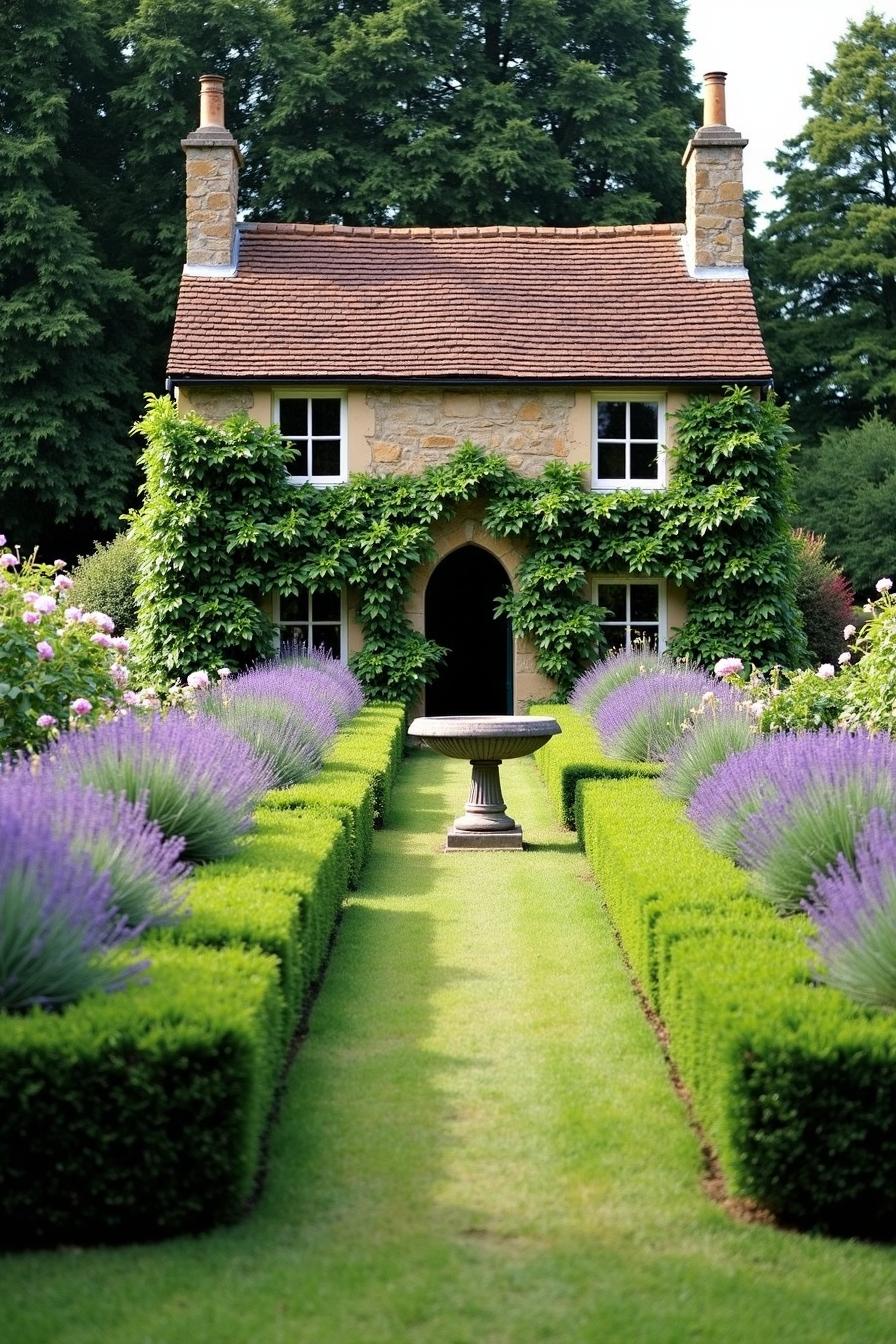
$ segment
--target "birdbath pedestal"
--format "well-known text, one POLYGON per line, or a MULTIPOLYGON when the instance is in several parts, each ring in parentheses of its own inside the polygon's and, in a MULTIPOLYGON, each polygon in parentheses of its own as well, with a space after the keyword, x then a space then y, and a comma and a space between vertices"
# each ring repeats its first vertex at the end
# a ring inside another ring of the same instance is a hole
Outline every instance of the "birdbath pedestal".
POLYGON ((536 751, 561 730, 556 720, 549 717, 523 716, 437 716, 414 719, 408 734, 446 757, 468 760, 473 768, 470 795, 463 815, 457 818, 447 833, 446 846, 447 850, 488 849, 519 850, 523 848, 523 829, 507 813, 502 793, 499 772, 502 761, 527 755, 536 751))

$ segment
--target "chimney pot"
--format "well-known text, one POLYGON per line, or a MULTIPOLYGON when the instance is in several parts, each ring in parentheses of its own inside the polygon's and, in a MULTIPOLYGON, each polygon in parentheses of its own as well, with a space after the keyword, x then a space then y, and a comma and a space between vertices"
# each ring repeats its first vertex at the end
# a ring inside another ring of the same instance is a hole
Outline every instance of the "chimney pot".
POLYGON ((225 128, 224 109, 224 76, 207 74, 200 76, 200 129, 208 127, 225 128))
POLYGON ((716 71, 704 74, 704 126, 727 126, 726 105, 726 72, 716 71))

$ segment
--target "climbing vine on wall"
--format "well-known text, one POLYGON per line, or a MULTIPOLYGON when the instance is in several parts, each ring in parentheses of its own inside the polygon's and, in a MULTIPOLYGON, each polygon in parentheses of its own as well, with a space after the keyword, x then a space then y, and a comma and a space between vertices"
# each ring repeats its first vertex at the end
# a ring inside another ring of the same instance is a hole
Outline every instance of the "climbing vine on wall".
POLYGON ((195 668, 237 664, 270 652, 271 622, 259 605, 264 593, 351 586, 358 590, 365 643, 352 662, 370 694, 391 699, 411 699, 437 667, 441 650, 411 627, 404 610, 413 572, 432 555, 431 528, 467 499, 485 498, 484 526, 496 537, 521 537, 528 549, 517 575, 517 590, 500 601, 516 632, 534 641, 539 669, 566 691, 574 676, 601 649, 600 610, 589 601, 588 574, 618 572, 666 577, 689 588, 689 618, 672 651, 706 662, 728 653, 762 664, 796 664, 806 651, 793 596, 793 554, 789 536, 790 481, 785 411, 770 401, 758 403, 747 389, 733 388, 720 400, 694 399, 679 413, 675 471, 667 490, 593 493, 579 469, 557 462, 536 478, 522 478, 501 458, 466 443, 443 463, 414 476, 358 476, 324 491, 286 481, 287 451, 276 432, 239 415, 215 426, 195 416, 180 417, 168 398, 149 398, 147 414, 136 428, 147 437, 145 503, 133 522, 142 553, 137 644, 144 665, 156 677, 179 676, 195 668))

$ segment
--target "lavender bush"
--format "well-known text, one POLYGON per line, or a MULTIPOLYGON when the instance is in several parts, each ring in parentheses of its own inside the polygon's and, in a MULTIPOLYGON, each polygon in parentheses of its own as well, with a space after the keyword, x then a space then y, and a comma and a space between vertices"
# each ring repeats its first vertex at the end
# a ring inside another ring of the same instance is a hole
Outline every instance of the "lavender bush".
POLYGON ((361 684, 349 668, 324 649, 308 649, 301 645, 284 645, 275 665, 300 674, 305 669, 317 675, 307 679, 306 684, 318 686, 320 695, 332 708, 340 723, 346 721, 361 709, 365 702, 361 684))
POLYGON ((825 872, 817 877, 807 907, 818 932, 813 945, 823 963, 823 978, 863 1005, 896 1009, 896 821, 892 812, 874 809, 855 841, 853 861, 843 855, 825 872))
MULTIPOLYGON (((269 764, 279 787, 287 787, 307 779, 319 769, 321 764, 321 747, 327 738, 320 730, 320 722, 312 726, 305 717, 299 716, 287 701, 270 694, 246 694, 241 692, 239 677, 233 684, 234 694, 230 694, 230 688, 216 687, 197 702, 201 712, 211 715, 250 746, 255 753, 269 764)), ((320 721, 324 716, 311 714, 320 721)))
POLYGON ((174 709, 165 716, 125 717, 101 724, 91 733, 70 734, 49 753, 52 764, 65 777, 109 793, 121 794, 133 803, 145 797, 147 814, 167 837, 184 837, 183 860, 199 864, 231 854, 239 836, 251 826, 253 809, 274 782, 274 771, 248 745, 209 716, 192 716, 174 709))
POLYGON ((711 695, 722 705, 735 704, 735 693, 698 670, 676 669, 640 675, 629 680, 609 693, 598 707, 594 720, 607 756, 636 761, 662 761, 682 736, 691 715, 711 695))
MULTIPOLYGON (((333 692, 334 683, 328 680, 321 686, 308 669, 281 665, 278 661, 260 665, 232 679, 218 692, 231 701, 243 699, 275 701, 283 705, 302 727, 307 738, 320 753, 336 732, 339 724, 330 696, 331 691, 338 697, 340 693, 338 689, 333 692)), ((324 674, 316 673, 318 679, 324 674)))
POLYGON ((67 845, 74 854, 87 857, 97 873, 108 875, 113 906, 132 929, 175 922, 183 912, 184 893, 181 884, 189 869, 179 860, 184 845, 181 837, 166 838, 159 826, 147 817, 145 800, 129 801, 120 795, 107 794, 65 779, 52 770, 34 773, 27 762, 0 776, 0 802, 6 814, 31 815, 41 818, 47 832, 67 845))
POLYGON ((759 889, 783 911, 796 911, 804 900, 815 876, 841 855, 852 858, 857 834, 873 809, 881 807, 896 812, 896 745, 889 736, 825 731, 775 735, 728 759, 699 785, 688 813, 709 843, 755 872, 759 889))
POLYGON ((732 707, 716 698, 711 701, 705 700, 694 714, 688 728, 666 756, 666 767, 660 780, 660 786, 667 795, 687 801, 692 797, 701 781, 731 755, 749 748, 756 740, 756 729, 746 711, 746 706, 732 707))
POLYGON ((592 718, 600 705, 613 690, 635 678, 663 669, 668 669, 672 666, 664 656, 649 648, 629 650, 620 650, 598 661, 583 673, 574 683, 570 697, 570 703, 588 718, 592 718))
POLYGON ((86 854, 75 853, 65 841, 47 830, 44 818, 38 811, 20 812, 13 797, 0 797, 0 1009, 18 1013, 34 1006, 58 1007, 76 1000, 92 990, 116 991, 148 963, 129 962, 124 954, 114 955, 136 932, 112 912, 112 885, 108 873, 98 872, 86 854))

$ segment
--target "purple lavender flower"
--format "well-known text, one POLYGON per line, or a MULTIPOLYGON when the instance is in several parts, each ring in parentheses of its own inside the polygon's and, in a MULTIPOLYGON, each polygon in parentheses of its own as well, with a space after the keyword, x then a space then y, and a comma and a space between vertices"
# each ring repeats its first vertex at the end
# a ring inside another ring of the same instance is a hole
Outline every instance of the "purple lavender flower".
POLYGON ((594 718, 595 725, 607 755, 618 758, 639 761, 661 761, 680 739, 693 711, 699 709, 706 694, 713 694, 721 705, 734 704, 736 697, 729 688, 697 670, 674 669, 638 675, 613 689, 599 705, 594 718))
POLYGON ((151 715, 144 719, 128 716, 101 723, 90 733, 69 734, 48 752, 49 762, 64 775, 105 792, 122 794, 133 803, 145 797, 147 814, 168 837, 184 837, 183 860, 200 864, 232 853, 239 835, 251 827, 254 808, 274 782, 273 770, 243 741, 207 715, 192 717, 175 709, 163 717, 151 715))
POLYGON ((276 661, 258 665, 226 683, 225 694, 230 700, 243 697, 275 699, 286 705, 307 730, 318 751, 322 751, 338 729, 339 719, 332 701, 341 694, 337 685, 313 669, 276 661))
POLYGON ((324 649, 308 649, 301 645, 291 644, 282 646, 279 658, 275 661, 279 666, 298 671, 302 669, 325 675, 327 681, 323 682, 318 678, 311 679, 321 688, 322 694, 340 722, 344 722, 364 706, 364 695, 359 681, 348 668, 324 649))
POLYGON ((121 795, 107 794, 65 779, 57 770, 35 770, 25 761, 0 776, 0 804, 6 811, 40 818, 48 833, 67 844, 72 853, 89 859, 97 873, 107 875, 111 884, 111 902, 130 927, 141 930, 149 926, 173 923, 181 916, 184 896, 181 885, 189 870, 179 861, 184 842, 178 837, 167 839, 158 826, 147 818, 145 799, 130 802, 121 795))
POLYGON ((650 649, 618 650, 596 662, 579 677, 572 688, 570 703, 583 714, 590 718, 610 692, 636 677, 663 669, 670 669, 671 665, 662 655, 650 649))
POLYGON ((134 932, 113 910, 110 875, 96 871, 87 855, 75 853, 63 839, 47 831, 43 817, 35 811, 21 813, 16 798, 0 796, 0 1009, 21 1012, 35 1005, 53 1007, 72 1002, 92 990, 114 991, 123 987, 133 975, 149 964, 129 962, 122 955, 110 956, 132 939, 134 932))
POLYGON ((850 853, 854 836, 872 808, 896 798, 896 744, 886 735, 871 736, 865 732, 847 733, 823 729, 811 732, 781 733, 760 740, 752 747, 729 757, 701 782, 693 797, 688 814, 709 844, 745 865, 759 869, 761 884, 771 898, 789 909, 800 903, 813 873, 824 869, 839 852, 850 853))
POLYGON ((216 718, 220 723, 247 743, 256 753, 270 764, 279 787, 288 787, 303 781, 318 771, 321 765, 321 747, 329 735, 324 732, 333 716, 315 701, 309 703, 307 714, 300 714, 288 700, 272 694, 246 693, 238 678, 226 687, 218 686, 196 700, 199 710, 216 718))
POLYGON ((816 879, 806 907, 818 931, 812 943, 823 964, 823 978, 863 1005, 896 1008, 896 817, 891 810, 873 809, 856 839, 852 863, 844 854, 816 879))

